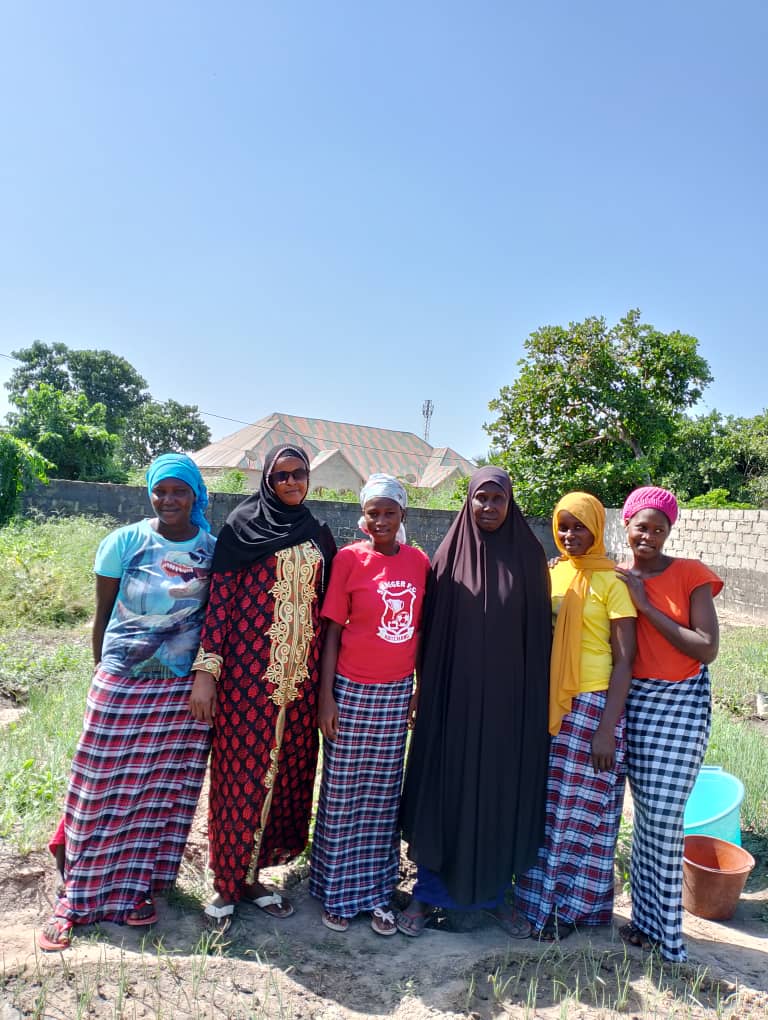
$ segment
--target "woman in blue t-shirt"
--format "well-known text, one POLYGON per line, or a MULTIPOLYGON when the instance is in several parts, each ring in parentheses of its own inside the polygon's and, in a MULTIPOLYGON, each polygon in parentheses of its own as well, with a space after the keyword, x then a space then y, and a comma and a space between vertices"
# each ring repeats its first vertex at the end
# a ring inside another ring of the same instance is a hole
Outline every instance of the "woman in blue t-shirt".
POLYGON ((96 670, 88 696, 84 725, 74 756, 64 811, 65 874, 53 915, 41 931, 37 942, 45 951, 68 948, 74 926, 102 920, 144 927, 158 920, 152 895, 174 884, 205 773, 209 744, 209 728, 190 714, 191 668, 199 642, 215 540, 203 514, 209 498, 201 475, 193 460, 181 454, 165 454, 154 461, 147 473, 148 494, 156 517, 117 529, 104 539, 95 555, 96 603, 92 640, 96 670))

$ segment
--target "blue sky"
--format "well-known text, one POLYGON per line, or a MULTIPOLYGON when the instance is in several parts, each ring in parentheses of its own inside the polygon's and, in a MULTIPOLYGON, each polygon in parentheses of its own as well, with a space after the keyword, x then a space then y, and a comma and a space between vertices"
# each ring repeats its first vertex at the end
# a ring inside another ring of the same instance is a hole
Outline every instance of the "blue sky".
MULTIPOLYGON (((203 411, 252 422, 274 410, 421 432, 421 402, 434 400, 431 441, 473 456, 486 450, 487 402, 514 377, 525 337, 538 326, 603 315, 611 322, 633 306, 658 328, 693 333, 715 376, 702 408, 750 416, 766 407, 766 340, 762 310, 766 292, 768 9, 763 2, 589 3, 441 2, 188 2, 69 3, 5 4, 0 13, 0 354, 41 340, 113 350, 129 359, 147 379, 153 396, 197 403, 203 411)), ((240 426, 207 417, 216 438, 240 426)), ((13 363, 0 358, 0 383, 9 376, 13 363)))

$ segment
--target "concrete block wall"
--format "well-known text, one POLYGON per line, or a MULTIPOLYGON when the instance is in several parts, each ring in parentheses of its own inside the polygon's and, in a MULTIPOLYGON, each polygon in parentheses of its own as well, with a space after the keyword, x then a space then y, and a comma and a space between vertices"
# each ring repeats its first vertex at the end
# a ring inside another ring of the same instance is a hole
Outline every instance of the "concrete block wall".
MULTIPOLYGON (((759 623, 768 624, 768 510, 697 510, 683 510, 668 540, 667 549, 671 555, 702 559, 722 577, 726 587, 717 602, 730 611, 759 623)), ((24 510, 45 515, 103 514, 123 524, 151 515, 145 489, 123 485, 54 480, 46 486, 39 486, 25 495, 24 510)), ((409 538, 432 556, 453 520, 454 511, 410 508, 406 525, 409 538)), ((308 504, 319 518, 329 524, 340 547, 360 538, 357 523, 360 511, 356 503, 309 500, 308 504)), ((630 557, 619 510, 607 510, 606 542, 609 554, 620 561, 630 557)), ((208 514, 214 533, 218 532, 230 511, 244 497, 226 493, 212 493, 208 514)), ((549 557, 555 554, 549 520, 539 518, 528 521, 549 557)))
MULTIPOLYGON (((24 509, 27 514, 58 515, 98 514, 112 518, 120 523, 129 523, 151 515, 151 508, 144 488, 122 485, 53 479, 47 486, 40 485, 25 494, 24 509)), ((453 520, 456 512, 450 511, 410 508, 407 514, 406 526, 409 541, 418 544, 431 558, 453 520)), ((307 504, 321 521, 328 523, 340 547, 363 537, 356 527, 360 511, 358 503, 308 500, 307 504)), ((227 493, 211 493, 208 514, 214 533, 218 533, 230 512, 243 497, 227 493)), ((531 519, 530 524, 549 556, 555 555, 549 520, 531 519)))
MULTIPOLYGON (((768 510, 712 509, 682 510, 664 549, 671 555, 702 560, 724 580, 725 586, 716 603, 732 612, 758 623, 768 623, 768 510)), ((629 559, 629 551, 619 510, 608 510, 606 535, 609 554, 620 560, 629 559)))

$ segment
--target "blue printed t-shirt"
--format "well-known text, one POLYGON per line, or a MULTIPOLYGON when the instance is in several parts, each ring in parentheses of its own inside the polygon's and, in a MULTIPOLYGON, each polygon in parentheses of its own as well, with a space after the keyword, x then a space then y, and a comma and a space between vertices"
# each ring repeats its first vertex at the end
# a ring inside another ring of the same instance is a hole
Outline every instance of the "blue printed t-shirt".
POLYGON ((96 553, 94 568, 96 574, 121 580, 119 590, 103 640, 101 668, 115 676, 184 676, 188 674, 197 651, 208 593, 210 571, 216 539, 202 528, 194 538, 184 542, 175 542, 165 539, 152 528, 149 519, 115 530, 102 541, 96 553))

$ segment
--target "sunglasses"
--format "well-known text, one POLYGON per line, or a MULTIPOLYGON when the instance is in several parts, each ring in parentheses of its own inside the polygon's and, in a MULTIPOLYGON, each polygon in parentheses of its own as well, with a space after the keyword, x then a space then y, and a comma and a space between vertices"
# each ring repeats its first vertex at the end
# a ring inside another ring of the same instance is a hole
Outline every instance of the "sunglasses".
POLYGON ((309 473, 306 468, 300 468, 292 471, 275 471, 270 475, 270 479, 273 484, 281 484, 286 482, 291 478, 297 482, 302 482, 307 480, 309 473))

